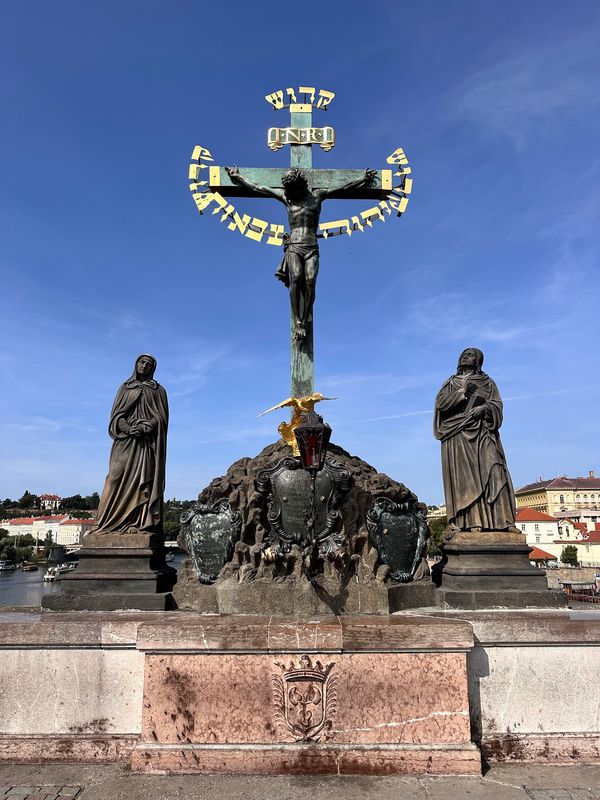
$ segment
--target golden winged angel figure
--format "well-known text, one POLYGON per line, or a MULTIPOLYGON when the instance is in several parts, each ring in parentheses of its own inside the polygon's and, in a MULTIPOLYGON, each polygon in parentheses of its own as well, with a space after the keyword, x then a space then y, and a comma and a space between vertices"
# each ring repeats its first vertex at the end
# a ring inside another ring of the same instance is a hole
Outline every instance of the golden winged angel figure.
POLYGON ((285 442, 292 448, 292 452, 294 456, 299 456, 299 452, 294 431, 302 421, 302 415, 313 411, 315 404, 323 400, 333 400, 338 398, 332 397, 325 397, 321 393, 315 392, 310 395, 299 398, 291 397, 268 409, 258 416, 262 416, 280 408, 289 407, 293 410, 290 423, 282 422, 278 427, 278 431, 285 442))

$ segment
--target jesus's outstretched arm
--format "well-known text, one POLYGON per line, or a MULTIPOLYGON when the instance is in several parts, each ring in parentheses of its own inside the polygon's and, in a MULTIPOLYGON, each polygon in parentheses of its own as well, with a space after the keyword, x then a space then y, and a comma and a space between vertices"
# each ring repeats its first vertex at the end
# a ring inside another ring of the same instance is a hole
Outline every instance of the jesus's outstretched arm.
POLYGON ((280 201, 285 203, 284 193, 283 189, 273 188, 255 183, 240 174, 238 167, 234 165, 235 166, 224 168, 232 181, 249 189, 258 195, 272 197, 280 201))
POLYGON ((342 197, 348 193, 358 188, 369 185, 373 181, 377 174, 377 170, 366 169, 363 177, 353 181, 351 181, 339 187, 331 189, 323 189, 319 190, 320 198, 322 200, 329 198, 342 197))

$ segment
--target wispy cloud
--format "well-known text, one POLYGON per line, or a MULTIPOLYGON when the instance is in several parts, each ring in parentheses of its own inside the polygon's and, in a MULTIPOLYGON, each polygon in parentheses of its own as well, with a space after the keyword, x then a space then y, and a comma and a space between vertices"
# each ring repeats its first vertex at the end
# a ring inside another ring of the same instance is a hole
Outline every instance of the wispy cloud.
POLYGON ((108 339, 117 339, 121 337, 125 334, 129 334, 135 331, 139 331, 143 330, 145 326, 142 320, 134 314, 130 312, 124 312, 110 323, 108 331, 108 339))
POLYGON ((538 333, 546 334, 550 330, 561 326, 563 319, 553 319, 536 322, 534 317, 529 316, 530 322, 518 324, 511 324, 506 321, 515 318, 515 310, 511 307, 512 299, 505 298, 491 302, 480 301, 474 304, 470 296, 464 293, 454 292, 431 296, 418 302, 408 309, 401 326, 402 331, 427 335, 446 341, 507 343, 513 340, 528 338, 531 342, 531 334, 538 333))
POLYGON ((597 77, 600 72, 600 45, 597 36, 585 35, 552 47, 534 48, 499 63, 486 70, 478 72, 463 85, 457 97, 453 98, 453 114, 459 116, 509 138, 518 149, 523 148, 533 132, 543 126, 546 132, 555 125, 564 124, 565 118, 584 110, 589 113, 590 107, 600 102, 597 77))
POLYGON ((343 373, 335 375, 324 376, 321 381, 322 386, 326 388, 328 392, 338 393, 342 396, 347 396, 368 388, 370 394, 376 394, 380 396, 394 394, 409 389, 417 388, 430 383, 432 377, 422 373, 410 374, 406 375, 390 372, 383 373, 343 373))
POLYGON ((384 421, 400 419, 410 417, 425 415, 433 415, 433 409, 424 409, 396 414, 358 419, 346 420, 338 421, 338 425, 349 425, 384 421))
POLYGON ((5 431, 23 435, 34 434, 45 435, 59 433, 65 430, 89 433, 96 433, 96 430, 91 426, 83 424, 80 421, 73 418, 50 418, 38 416, 33 416, 29 417, 19 417, 5 422, 0 425, 0 429, 5 431))

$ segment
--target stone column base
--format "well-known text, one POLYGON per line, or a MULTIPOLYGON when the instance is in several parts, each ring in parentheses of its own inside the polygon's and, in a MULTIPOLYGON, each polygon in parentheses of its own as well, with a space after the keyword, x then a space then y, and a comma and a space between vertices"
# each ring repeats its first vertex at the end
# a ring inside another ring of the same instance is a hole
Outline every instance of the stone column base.
POLYGON ((443 546, 443 560, 432 569, 432 577, 438 588, 438 604, 442 607, 474 609, 482 609, 496 607, 518 608, 535 607, 561 607, 566 605, 566 599, 562 593, 548 590, 545 571, 532 566, 528 558, 532 548, 527 544, 525 535, 515 531, 456 532, 443 546))
POLYGON ((79 564, 74 572, 64 576, 61 582, 61 593, 46 595, 42 598, 42 608, 62 611, 79 610, 167 610, 175 607, 171 591, 176 579, 176 571, 166 565, 164 558, 164 548, 157 538, 149 534, 90 534, 84 538, 84 546, 79 552, 79 564))
POLYGON ((471 741, 466 659, 474 643, 470 625, 462 621, 423 616, 346 616, 306 620, 274 617, 208 616, 187 613, 174 620, 143 623, 138 630, 137 648, 145 653, 142 734, 132 753, 132 770, 143 773, 304 774, 479 774, 481 766, 479 750, 471 741))

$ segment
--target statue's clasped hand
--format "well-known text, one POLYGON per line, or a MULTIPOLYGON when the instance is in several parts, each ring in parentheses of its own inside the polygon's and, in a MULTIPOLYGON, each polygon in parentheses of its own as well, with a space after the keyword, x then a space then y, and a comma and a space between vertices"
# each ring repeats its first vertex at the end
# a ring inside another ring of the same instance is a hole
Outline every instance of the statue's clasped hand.
POLYGON ((145 435, 149 435, 153 430, 155 426, 152 421, 144 420, 135 420, 131 425, 129 430, 129 434, 134 437, 138 438, 145 435))
POLYGON ((225 169, 230 178, 234 178, 239 176, 239 170, 237 166, 238 165, 233 165, 230 167, 225 166, 225 169))
POLYGON ((365 183, 372 183, 375 179, 377 175, 377 170, 367 168, 366 170, 365 168, 365 173, 364 177, 365 183))

